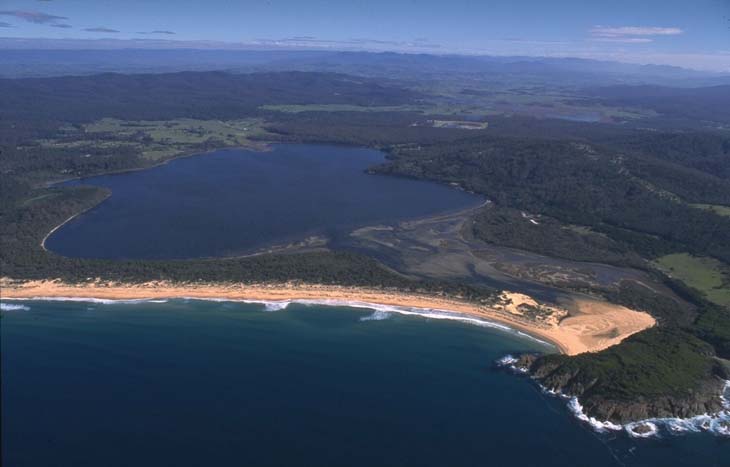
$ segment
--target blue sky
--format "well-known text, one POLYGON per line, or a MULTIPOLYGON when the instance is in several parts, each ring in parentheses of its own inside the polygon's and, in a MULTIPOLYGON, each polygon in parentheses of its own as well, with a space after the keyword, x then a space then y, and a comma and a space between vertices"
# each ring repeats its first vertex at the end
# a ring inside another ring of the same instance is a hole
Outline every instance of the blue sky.
MULTIPOLYGON (((644 63, 665 63, 697 68, 730 71, 730 0, 480 0, 281 0, 237 1, 209 0, 192 2, 178 0, 0 0, 0 37, 58 39, 96 39, 132 40, 165 45, 168 40, 170 46, 324 48, 342 50, 392 50, 396 51, 501 55, 574 56, 644 63)), ((95 41, 112 46, 114 42, 95 41)))

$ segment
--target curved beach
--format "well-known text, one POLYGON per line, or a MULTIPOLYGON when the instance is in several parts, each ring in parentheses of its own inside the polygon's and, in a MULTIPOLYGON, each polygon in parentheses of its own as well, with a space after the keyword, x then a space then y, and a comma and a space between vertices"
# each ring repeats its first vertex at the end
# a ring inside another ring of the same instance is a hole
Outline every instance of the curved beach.
POLYGON ((71 284, 58 281, 17 281, 4 277, 0 282, 3 299, 147 300, 172 299, 176 298, 262 302, 296 302, 377 307, 384 306, 435 312, 452 313, 479 320, 500 324, 553 344, 563 353, 570 355, 598 351, 617 344, 630 335, 655 325, 655 321, 649 314, 602 301, 585 299, 575 301, 572 312, 556 307, 539 304, 529 297, 519 293, 503 292, 499 303, 487 306, 469 301, 424 294, 354 287, 308 284, 225 284, 152 282, 136 284, 93 282, 81 284, 71 284), (525 305, 531 307, 538 306, 550 313, 548 318, 536 319, 523 312, 525 305))

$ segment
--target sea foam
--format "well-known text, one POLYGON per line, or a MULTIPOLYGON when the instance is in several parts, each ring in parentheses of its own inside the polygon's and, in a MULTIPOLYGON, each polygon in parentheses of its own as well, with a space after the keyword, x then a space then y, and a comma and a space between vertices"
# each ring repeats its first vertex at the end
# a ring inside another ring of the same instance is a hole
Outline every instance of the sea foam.
POLYGON ((263 304, 265 308, 266 311, 277 311, 286 309, 290 304, 292 302, 286 301, 283 301, 279 302, 264 302, 263 304))
POLYGON ((18 299, 12 298, 2 299, 5 300, 40 301, 48 301, 88 303, 104 304, 108 305, 121 304, 158 303, 167 303, 168 299, 107 299, 88 297, 58 297, 56 296, 50 297, 36 296, 38 297, 33 297, 18 299))
POLYGON ((376 310, 371 314, 360 318, 360 321, 377 321, 389 319, 392 315, 392 313, 385 311, 380 310, 376 310))
POLYGON ((552 347, 552 344, 520 331, 514 329, 506 325, 484 319, 472 317, 464 314, 443 309, 439 309, 376 304, 367 302, 326 299, 320 300, 296 300, 292 302, 306 305, 339 306, 353 308, 373 309, 375 313, 380 312, 390 314, 399 314, 411 316, 417 316, 428 319, 452 320, 474 325, 496 329, 507 332, 529 339, 547 346, 552 347))
POLYGON ((503 357, 499 359, 495 362, 497 366, 507 368, 512 371, 518 373, 525 374, 529 373, 527 368, 517 366, 516 364, 519 360, 514 355, 508 354, 503 357))
POLYGON ((663 434, 674 435, 679 435, 692 432, 696 433, 707 432, 722 436, 730 436, 730 407, 725 396, 730 389, 730 380, 725 385, 721 398, 723 402, 723 408, 720 412, 713 414, 704 414, 688 418, 667 417, 663 418, 651 418, 627 423, 623 425, 616 424, 609 421, 601 421, 586 415, 577 397, 571 397, 543 388, 546 393, 567 399, 569 409, 574 416, 580 420, 587 423, 597 432, 617 431, 624 430, 631 438, 648 438, 659 437, 663 434), (646 431, 636 431, 641 427, 646 431))
MULTIPOLYGON (((202 301, 240 303, 263 304, 266 311, 274 311, 283 310, 293 303, 305 305, 334 306, 353 308, 369 309, 375 311, 369 318, 361 321, 373 321, 385 319, 387 315, 395 313, 404 315, 417 316, 428 319, 451 320, 499 330, 528 339, 548 347, 554 347, 552 344, 526 333, 502 324, 484 319, 472 317, 462 313, 441 309, 386 305, 360 301, 328 299, 261 300, 220 298, 179 297, 179 300, 188 301, 202 301)), ((41 297, 28 298, 22 300, 51 301, 63 301, 92 303, 110 305, 119 304, 166 303, 168 299, 107 299, 84 297, 41 297)))
POLYGON ((263 304, 267 311, 285 310, 290 304, 298 304, 308 306, 326 306, 365 309, 373 310, 373 314, 362 318, 361 321, 374 321, 386 319, 395 314, 399 314, 411 316, 416 316, 429 319, 452 320, 474 325, 496 329, 526 338, 552 348, 553 345, 538 338, 505 325, 484 319, 472 317, 458 312, 441 309, 387 305, 351 300, 329 299, 299 299, 276 301, 241 299, 200 299, 211 301, 251 303, 263 304))
POLYGON ((568 400, 568 408, 578 419, 589 424, 594 430, 601 432, 605 432, 609 430, 616 431, 623 429, 623 426, 607 421, 600 421, 593 417, 590 417, 584 412, 583 407, 580 403, 577 397, 570 397, 568 400))
POLYGON ((263 304, 267 312, 286 309, 290 304, 298 304, 308 306, 326 306, 365 309, 373 310, 373 314, 361 319, 361 321, 373 321, 386 319, 393 314, 399 314, 420 317, 430 319, 453 320, 484 327, 502 330, 553 348, 552 344, 525 333, 495 322, 473 317, 457 312, 441 309, 386 305, 360 301, 331 299, 299 299, 276 301, 241 299, 215 299, 211 298, 195 299, 190 299, 195 300, 263 304))
MULTIPOLYGON (((539 386, 544 393, 566 400, 569 411, 578 419, 586 423, 597 432, 604 433, 611 431, 615 432, 623 430, 632 438, 647 438, 658 437, 663 434, 676 435, 691 433, 707 432, 720 436, 730 436, 730 379, 724 383, 720 396, 722 408, 717 414, 702 414, 697 416, 686 418, 669 417, 665 418, 653 418, 627 423, 622 425, 607 421, 602 421, 587 415, 577 397, 567 395, 540 385, 539 386), (636 431, 641 426, 645 431, 636 431)), ((518 373, 524 374, 529 373, 527 369, 516 366, 518 359, 511 354, 507 354, 495 362, 496 365, 518 373)))
POLYGON ((29 311, 30 307, 26 305, 5 303, 0 302, 0 310, 3 311, 29 311))

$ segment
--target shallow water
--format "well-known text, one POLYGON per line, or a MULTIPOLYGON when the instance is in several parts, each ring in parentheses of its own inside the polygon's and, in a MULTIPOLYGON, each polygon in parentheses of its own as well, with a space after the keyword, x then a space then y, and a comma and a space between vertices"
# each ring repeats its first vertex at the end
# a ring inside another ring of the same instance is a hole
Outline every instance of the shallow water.
POLYGON ((73 465, 78 466, 298 465, 531 466, 589 465, 594 466, 722 466, 730 461, 730 440, 703 434, 634 441, 622 433, 600 435, 572 417, 564 402, 541 393, 531 381, 493 368, 492 362, 507 353, 547 349, 538 343, 502 331, 462 323, 349 308, 294 304, 285 309, 257 304, 176 300, 163 303, 6 302, 2 314, 2 422, 3 464, 17 466, 73 465))
POLYGON ((366 169, 385 161, 383 153, 376 150, 323 145, 277 144, 268 152, 232 149, 175 160, 167 164, 146 170, 96 177, 67 183, 104 186, 112 189, 112 196, 100 205, 63 226, 46 239, 46 248, 65 256, 93 258, 188 258, 245 254, 266 246, 285 244, 312 235, 337 236, 359 226, 395 222, 475 206, 483 202, 481 197, 435 183, 367 174, 366 169))

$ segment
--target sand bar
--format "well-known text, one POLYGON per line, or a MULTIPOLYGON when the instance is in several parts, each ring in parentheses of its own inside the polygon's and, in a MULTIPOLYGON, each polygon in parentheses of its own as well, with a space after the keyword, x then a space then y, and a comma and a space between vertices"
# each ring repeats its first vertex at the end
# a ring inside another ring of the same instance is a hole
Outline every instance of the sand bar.
POLYGON ((569 355, 598 351, 616 344, 632 334, 655 325, 655 320, 648 314, 598 300, 576 300, 573 313, 558 307, 539 304, 529 297, 519 293, 503 292, 501 302, 487 306, 469 301, 432 295, 366 288, 293 283, 277 284, 229 284, 150 282, 138 284, 110 283, 97 281, 80 284, 70 284, 59 281, 17 281, 3 277, 0 281, 0 299, 58 299, 62 298, 83 299, 134 300, 180 298, 258 301, 267 302, 277 301, 356 302, 398 307, 448 311, 504 325, 553 344, 562 352, 569 355), (536 317, 525 311, 539 309, 542 314, 536 317))

